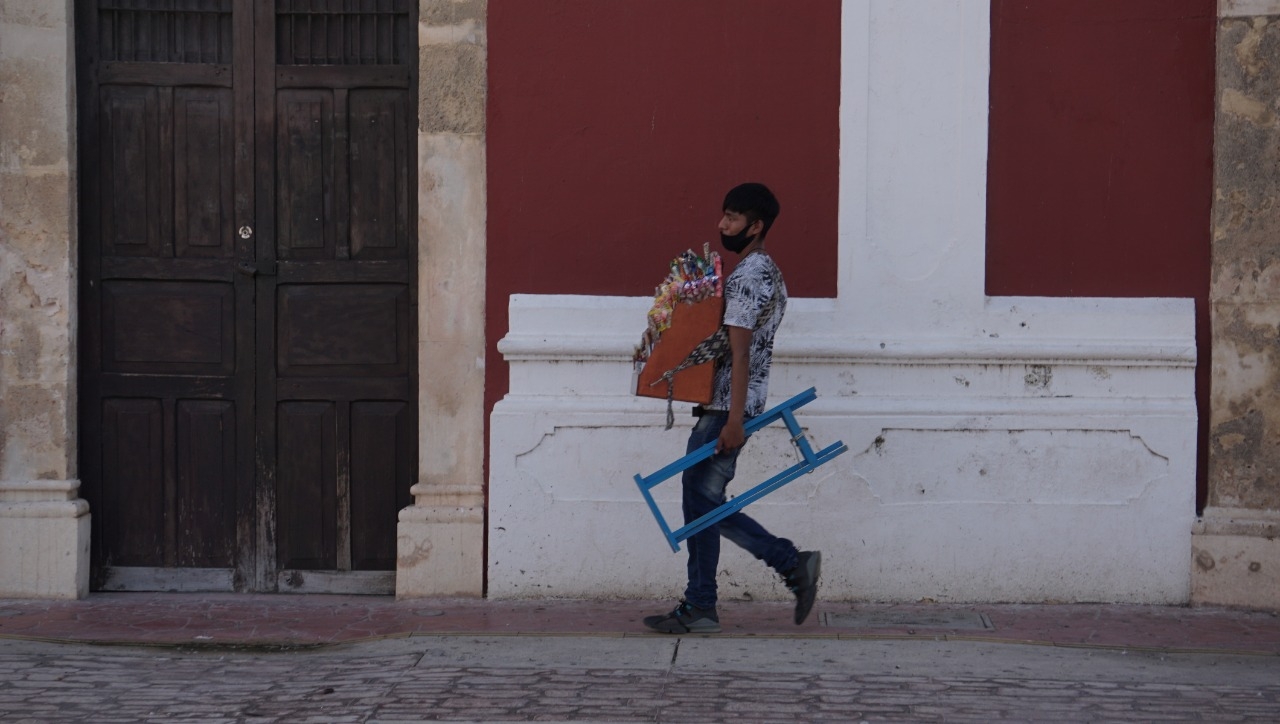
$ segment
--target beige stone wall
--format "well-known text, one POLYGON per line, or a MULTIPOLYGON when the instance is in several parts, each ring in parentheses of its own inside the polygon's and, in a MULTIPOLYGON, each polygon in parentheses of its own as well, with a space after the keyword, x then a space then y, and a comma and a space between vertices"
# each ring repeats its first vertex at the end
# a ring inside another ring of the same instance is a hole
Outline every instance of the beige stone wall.
POLYGON ((74 302, 75 296, 74 252, 75 248, 74 199, 71 159, 74 147, 72 127, 72 66, 69 54, 69 3, 34 0, 0 0, 0 480, 75 478, 74 302))
POLYGON ((1217 69, 1217 113, 1215 133, 1215 193, 1212 223, 1212 262, 1210 298, 1213 328, 1208 506, 1194 531, 1191 555, 1193 602, 1280 610, 1280 209, 1276 208, 1280 197, 1280 0, 1220 0, 1217 69))
POLYGON ((76 259, 74 152, 74 68, 70 0, 0 0, 0 553, 0 596, 77 597, 88 593, 89 507, 78 495, 76 436, 75 341, 76 259))
POLYGON ((1280 94, 1280 17, 1227 17, 1220 22, 1218 56, 1218 112, 1215 151, 1215 200, 1213 216, 1213 264, 1210 296, 1213 318, 1213 373, 1211 393, 1210 506, 1280 510, 1280 228, 1280 94))
POLYGON ((414 487, 415 505, 401 512, 398 533, 397 595, 404 597, 436 595, 481 595, 484 577, 484 386, 485 204, 486 0, 424 0, 420 3, 419 48, 420 97, 418 151, 419 277, 419 479, 414 487))

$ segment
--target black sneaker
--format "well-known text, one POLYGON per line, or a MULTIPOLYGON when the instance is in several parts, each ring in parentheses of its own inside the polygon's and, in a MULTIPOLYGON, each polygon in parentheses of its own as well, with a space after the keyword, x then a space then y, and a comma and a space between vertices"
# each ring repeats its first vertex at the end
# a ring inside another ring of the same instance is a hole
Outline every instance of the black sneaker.
POLYGON ((800 625, 806 620, 815 602, 817 586, 820 575, 821 553, 817 551, 805 551, 799 553, 797 566, 784 575, 785 583, 795 595, 797 600, 794 617, 795 624, 800 625))
POLYGON ((664 633, 717 633, 721 631, 717 613, 714 608, 702 609, 682 601, 671 613, 646 617, 643 621, 645 626, 652 630, 664 633))

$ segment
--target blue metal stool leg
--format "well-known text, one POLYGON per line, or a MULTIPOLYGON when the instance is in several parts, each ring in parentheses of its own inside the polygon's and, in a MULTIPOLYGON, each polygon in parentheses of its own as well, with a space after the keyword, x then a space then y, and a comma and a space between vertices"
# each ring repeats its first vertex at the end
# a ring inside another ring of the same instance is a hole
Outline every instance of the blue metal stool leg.
POLYGON ((779 419, 784 421, 801 456, 801 461, 730 500, 703 516, 674 531, 671 530, 651 494, 652 488, 714 454, 717 441, 712 441, 648 476, 635 475, 635 480, 662 532, 674 552, 679 550, 679 542, 715 524, 753 502, 847 451, 848 447, 839 441, 815 453, 810 445, 794 415, 794 410, 816 399, 816 388, 811 388, 746 422, 743 429, 749 434, 779 419))

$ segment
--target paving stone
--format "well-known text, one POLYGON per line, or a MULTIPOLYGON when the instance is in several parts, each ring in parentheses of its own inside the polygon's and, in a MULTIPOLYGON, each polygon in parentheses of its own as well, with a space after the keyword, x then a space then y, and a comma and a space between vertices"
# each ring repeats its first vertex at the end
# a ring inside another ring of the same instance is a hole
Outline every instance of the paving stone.
MULTIPOLYGON (((0 668, 0 720, 147 721, 188 718, 235 721, 494 720, 716 722, 747 724, 817 721, 1071 721, 1084 715, 1098 721, 1187 720, 1269 722, 1280 720, 1280 684, 1253 687, 1208 685, 1178 681, 1106 681, 1064 677, 937 677, 913 675, 771 672, 767 670, 700 672, 618 668, 600 669, 422 666, 418 656, 368 656, 357 651, 316 653, 303 651, 217 658, 206 653, 142 652, 62 655, 60 646, 52 645, 3 659, 16 662, 0 668)), ((1280 673, 1280 657, 1273 658, 1272 670, 1280 673)))

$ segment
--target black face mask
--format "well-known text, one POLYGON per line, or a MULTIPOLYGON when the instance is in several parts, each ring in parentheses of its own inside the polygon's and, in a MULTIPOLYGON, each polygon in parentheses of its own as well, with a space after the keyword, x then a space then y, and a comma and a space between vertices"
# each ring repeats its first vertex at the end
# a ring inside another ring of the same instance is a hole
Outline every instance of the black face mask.
POLYGON ((755 238, 747 233, 754 222, 751 222, 735 235, 727 235, 721 232, 721 238, 722 244, 726 250, 739 255, 755 238))

